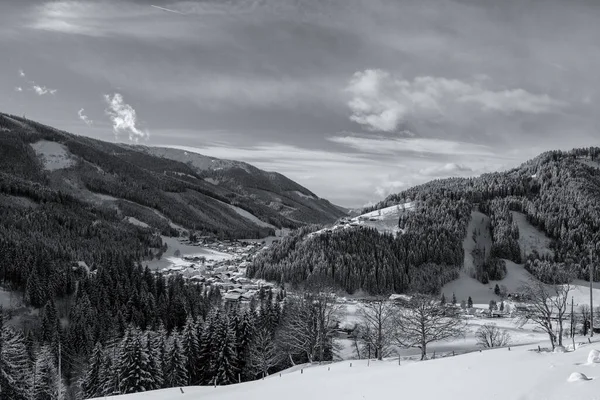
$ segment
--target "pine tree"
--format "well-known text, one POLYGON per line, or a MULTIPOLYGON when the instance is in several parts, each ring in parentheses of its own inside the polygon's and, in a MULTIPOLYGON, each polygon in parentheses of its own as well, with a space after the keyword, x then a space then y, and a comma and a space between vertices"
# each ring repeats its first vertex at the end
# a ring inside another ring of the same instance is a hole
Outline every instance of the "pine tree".
POLYGON ((453 293, 452 300, 452 304, 455 305, 457 304, 457 301, 455 293, 453 293))
POLYGON ((186 365, 187 360, 185 354, 183 353, 178 335, 174 333, 172 340, 172 345, 169 354, 167 373, 165 380, 165 387, 175 387, 186 386, 189 380, 186 365))
POLYGON ((469 309, 473 308, 473 301, 471 297, 472 296, 469 296, 467 302, 467 308, 469 309))
POLYGON ((442 293, 440 301, 440 305, 444 306, 446 304, 446 300, 445 295, 446 294, 442 293))
POLYGON ((147 391, 155 387, 154 377, 150 373, 151 370, 146 349, 143 345, 140 332, 134 328, 129 328, 122 343, 119 364, 120 377, 119 388, 122 394, 134 393, 147 391))
POLYGON ((146 341, 146 351, 148 355, 148 363, 150 375, 154 378, 154 381, 151 390, 162 388, 164 383, 164 377, 162 373, 162 368, 159 367, 160 360, 156 353, 153 349, 153 343, 156 341, 151 337, 152 335, 148 334, 146 341))
POLYGON ((214 311, 209 314, 207 319, 204 324, 203 332, 200 338, 200 346, 199 357, 201 381, 204 384, 209 384, 213 382, 215 373, 214 367, 215 345, 216 331, 218 319, 218 315, 217 311, 214 311))
POLYGON ((215 372, 215 384, 224 385, 235 383, 237 371, 235 367, 237 362, 235 344, 235 333, 229 324, 226 316, 222 316, 218 324, 216 339, 215 356, 213 369, 215 372))
POLYGON ((103 368, 104 367, 105 357, 103 346, 98 342, 95 346, 93 351, 86 371, 81 383, 82 395, 86 398, 101 397, 104 393, 105 372, 103 368))
POLYGON ((3 312, 0 306, 0 399, 23 400, 30 400, 29 393, 31 378, 31 369, 27 352, 22 335, 11 328, 3 327, 3 312))
POLYGON ((33 391, 33 400, 57 400, 61 399, 64 393, 59 394, 59 388, 63 388, 64 392, 65 384, 59 384, 57 375, 58 373, 54 355, 50 346, 46 345, 41 348, 36 358, 35 367, 33 391))
POLYGON ((498 296, 500 295, 500 288, 498 284, 496 284, 494 289, 494 293, 498 296))
MULTIPOLYGON (((238 358, 238 367, 241 374, 245 379, 251 379, 255 376, 248 365, 250 350, 254 335, 255 329, 255 316, 254 312, 247 310, 242 317, 239 329, 237 333, 237 349, 236 353, 238 358)), ((270 339, 272 340, 273 336, 271 335, 270 339)))
POLYGON ((196 322, 190 317, 188 317, 187 321, 182 333, 181 343, 183 352, 186 356, 186 364, 187 374, 189 378, 189 385, 198 384, 200 379, 199 356, 200 351, 199 340, 197 336, 197 331, 196 322))

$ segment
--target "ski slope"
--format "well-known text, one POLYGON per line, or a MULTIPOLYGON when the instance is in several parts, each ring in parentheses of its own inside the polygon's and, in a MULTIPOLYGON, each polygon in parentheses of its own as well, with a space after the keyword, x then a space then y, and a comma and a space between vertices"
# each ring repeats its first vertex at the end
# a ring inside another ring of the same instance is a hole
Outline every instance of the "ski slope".
POLYGON ((504 348, 433 360, 398 364, 397 358, 383 361, 352 361, 352 365, 347 361, 326 365, 298 368, 257 381, 221 387, 191 387, 167 389, 137 394, 116 396, 114 400, 190 400, 194 399, 213 400, 304 400, 308 399, 349 400, 405 398, 424 400, 454 399, 461 400, 505 400, 522 399, 537 400, 600 399, 600 364, 587 361, 599 361, 595 349, 600 349, 600 343, 578 346, 577 350, 565 353, 537 352, 537 346, 527 346, 504 348))

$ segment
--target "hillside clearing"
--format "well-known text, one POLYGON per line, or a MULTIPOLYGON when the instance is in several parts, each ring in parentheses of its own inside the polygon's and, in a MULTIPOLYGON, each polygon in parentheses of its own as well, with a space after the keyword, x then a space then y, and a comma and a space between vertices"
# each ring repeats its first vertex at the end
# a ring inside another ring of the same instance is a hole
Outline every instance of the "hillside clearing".
POLYGON ((548 238, 544 233, 528 222, 525 215, 519 212, 512 211, 513 220, 518 224, 519 232, 519 244, 522 254, 527 256, 535 250, 541 255, 547 255, 554 256, 554 252, 550 248, 551 239, 548 238))
POLYGON ((42 161, 45 170, 52 171, 68 168, 74 165, 75 162, 70 153, 64 145, 51 141, 41 140, 30 145, 42 161))

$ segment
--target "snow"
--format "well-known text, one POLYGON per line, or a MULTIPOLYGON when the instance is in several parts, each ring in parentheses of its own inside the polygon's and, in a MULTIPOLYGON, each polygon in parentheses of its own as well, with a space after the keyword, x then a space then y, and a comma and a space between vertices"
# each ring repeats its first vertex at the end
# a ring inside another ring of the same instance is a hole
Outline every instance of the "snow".
POLYGON ((144 222, 137 219, 133 217, 127 217, 126 220, 133 225, 145 228, 149 228, 150 226, 144 222))
POLYGON ((180 268, 182 270, 188 267, 192 263, 183 259, 184 256, 193 257, 205 257, 209 261, 220 261, 233 259, 235 256, 198 245, 192 245, 183 243, 177 238, 162 236, 162 242, 167 244, 167 250, 162 256, 160 260, 145 261, 143 265, 148 265, 149 268, 159 270, 166 268, 170 268, 171 270, 180 268), (175 256, 176 250, 179 250, 179 256, 175 256))
POLYGON ((293 193, 300 197, 307 199, 317 200, 316 199, 314 196, 308 195, 307 195, 299 191, 293 191, 293 193))
POLYGON ((492 243, 490 228, 490 220, 488 216, 478 211, 471 211, 471 219, 467 228, 467 234, 463 242, 464 256, 463 271, 466 276, 474 276, 476 270, 473 252, 476 248, 483 254, 490 254, 492 243))
POLYGON ((348 361, 310 367, 300 366, 281 374, 277 374, 263 380, 221 387, 190 387, 167 389, 130 395, 116 396, 115 400, 168 400, 173 399, 190 400, 194 399, 217 400, 273 400, 283 398, 287 400, 302 400, 315 398, 348 400, 402 398, 426 400, 452 399, 469 400, 494 399, 543 399, 547 400, 584 399, 598 399, 600 387, 597 382, 598 371, 595 366, 582 364, 590 348, 599 345, 595 343, 591 346, 582 345, 575 351, 564 353, 537 352, 537 346, 527 346, 498 349, 420 362, 398 362, 398 358, 380 361, 370 360, 348 361))
POLYGON ((261 227, 265 227, 274 229, 278 229, 276 227, 259 219, 259 218, 247 211, 239 207, 230 204, 226 204, 239 215, 257 225, 261 227))
POLYGON ((374 228, 380 233, 390 233, 396 235, 404 232, 398 225, 400 215, 405 212, 414 210, 415 204, 414 202, 403 203, 370 212, 351 218, 343 218, 337 223, 333 225, 314 232, 307 235, 308 238, 318 235, 331 232, 342 229, 356 229, 362 227, 374 228))
POLYGON ((588 353, 587 363, 590 364, 600 363, 600 351, 596 350, 597 349, 593 349, 588 353))
POLYGON ((519 230, 519 244, 521 251, 528 255, 535 249, 540 255, 547 254, 553 257, 554 252, 549 248, 551 241, 544 233, 532 225, 528 222, 525 215, 519 212, 512 211, 513 220, 517 223, 519 230))
POLYGON ((32 144, 31 146, 43 163, 45 170, 52 171, 68 168, 74 165, 75 162, 70 153, 64 145, 50 141, 42 140, 32 144))

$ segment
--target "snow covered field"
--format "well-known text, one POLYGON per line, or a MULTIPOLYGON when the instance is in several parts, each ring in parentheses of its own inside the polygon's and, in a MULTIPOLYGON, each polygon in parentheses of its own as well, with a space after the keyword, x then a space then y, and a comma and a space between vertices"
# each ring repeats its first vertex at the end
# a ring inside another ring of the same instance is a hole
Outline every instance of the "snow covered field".
POLYGON ((258 381, 222 387, 191 387, 167 389, 139 394, 116 396, 115 400, 189 400, 196 399, 219 400, 274 400, 339 399, 344 400, 404 398, 424 400, 454 399, 465 400, 499 399, 504 400, 565 400, 574 399, 583 400, 600 399, 600 363, 588 363, 588 357, 593 349, 600 348, 600 342, 590 345, 582 345, 575 351, 564 353, 536 352, 537 346, 512 347, 510 351, 504 348, 420 362, 403 363, 399 366, 397 358, 383 361, 352 361, 352 368, 349 361, 293 370, 258 381), (580 375, 574 373, 584 374, 588 381, 580 375))
POLYGON ((53 171, 70 167, 75 164, 75 162, 70 153, 64 145, 50 141, 42 140, 32 144, 31 146, 42 161, 46 170, 53 171))
POLYGON ((168 245, 167 250, 162 256, 160 260, 145 261, 143 264, 148 265, 150 269, 160 270, 167 267, 178 266, 186 267, 191 264, 191 263, 183 259, 184 256, 193 257, 206 257, 207 260, 219 261, 232 259, 234 257, 230 254, 200 246, 190 245, 182 242, 177 238, 162 236, 162 241, 168 245), (179 251, 178 256, 174 254, 179 251))

